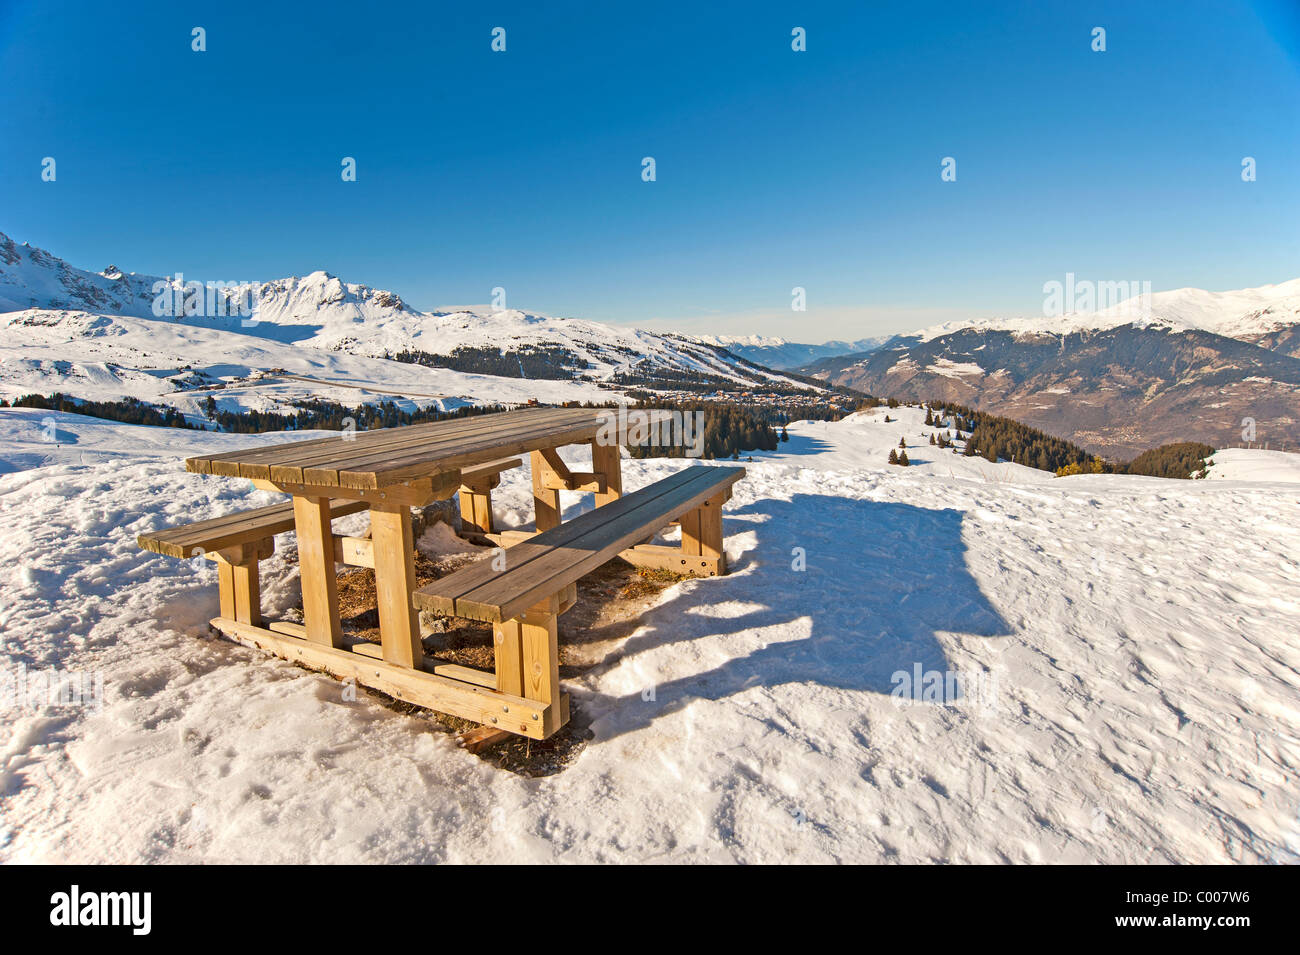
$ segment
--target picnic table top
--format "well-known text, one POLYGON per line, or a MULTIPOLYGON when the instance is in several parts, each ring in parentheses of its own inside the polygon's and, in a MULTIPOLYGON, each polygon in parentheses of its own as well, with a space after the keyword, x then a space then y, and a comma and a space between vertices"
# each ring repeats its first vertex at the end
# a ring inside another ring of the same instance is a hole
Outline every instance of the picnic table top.
POLYGON ((379 489, 463 468, 513 454, 594 440, 609 410, 597 408, 537 408, 467 417, 393 428, 364 431, 318 439, 278 444, 186 459, 186 469, 193 472, 283 483, 362 490, 379 489))

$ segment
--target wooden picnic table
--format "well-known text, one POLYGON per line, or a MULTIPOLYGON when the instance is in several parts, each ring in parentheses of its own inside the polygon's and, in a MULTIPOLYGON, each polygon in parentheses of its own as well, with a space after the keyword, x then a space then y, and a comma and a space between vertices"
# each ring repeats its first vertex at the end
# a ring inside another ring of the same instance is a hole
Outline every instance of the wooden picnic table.
MULTIPOLYGON (((575 603, 577 579, 616 556, 637 565, 706 578, 727 573, 720 511, 745 470, 735 467, 689 467, 625 496, 620 466, 624 432, 612 426, 610 409, 550 408, 507 412, 260 447, 186 459, 189 472, 238 478, 290 496, 285 503, 138 535, 139 547, 176 558, 202 555, 218 563, 221 613, 210 624, 233 639, 407 701, 482 724, 485 731, 546 738, 569 720, 569 701, 558 681, 557 617, 575 603), (464 529, 501 545, 503 559, 473 564, 417 590, 411 509, 459 495, 464 529), (493 624, 495 671, 483 671, 423 655, 417 607, 493 624), (273 536, 296 531, 304 622, 262 622, 257 565, 273 551, 273 536), (338 606, 337 563, 374 569, 381 645, 344 639, 338 606), (520 465, 519 454, 530 455, 536 531, 493 532, 490 497, 501 472, 520 465), (597 508, 561 525, 560 490, 594 493, 597 508), (371 529, 363 539, 334 534, 333 519, 368 509, 371 529), (577 443, 590 446, 591 470, 572 471, 557 450, 577 443), (681 524, 680 546, 649 543, 669 523, 681 524)), ((645 421, 665 420, 666 412, 650 412, 645 421)))
MULTIPOLYGON (((559 408, 522 410, 273 445, 187 459, 186 468, 192 472, 249 479, 257 487, 292 495, 303 600, 305 638, 312 643, 338 647, 342 641, 334 567, 336 550, 331 525, 330 500, 365 501, 372 521, 369 543, 352 542, 341 553, 374 567, 383 660, 398 666, 420 668, 422 655, 418 616, 410 598, 416 587, 410 509, 452 497, 463 488, 462 472, 511 454, 530 453, 537 529, 542 532, 560 524, 559 491, 565 489, 592 491, 598 506, 620 497, 622 486, 619 446, 596 442, 605 409, 559 408), (555 452, 558 447, 589 443, 593 462, 591 472, 572 473, 555 452)), ((465 487, 466 496, 485 496, 482 485, 465 487)))

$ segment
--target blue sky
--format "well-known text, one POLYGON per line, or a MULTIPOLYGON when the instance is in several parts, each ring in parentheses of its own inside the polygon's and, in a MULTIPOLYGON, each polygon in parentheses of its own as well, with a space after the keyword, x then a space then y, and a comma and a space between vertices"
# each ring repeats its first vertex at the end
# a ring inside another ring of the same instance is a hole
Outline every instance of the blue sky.
POLYGON ((244 282, 324 269, 347 280, 395 290, 416 307, 486 302, 499 285, 513 308, 695 332, 778 334, 801 342, 872 335, 953 318, 1040 312, 1043 282, 1078 277, 1229 290, 1300 277, 1300 0, 787 4, 568 4, 472 5, 319 3, 300 15, 267 3, 89 3, 0 0, 0 230, 84 266, 244 282), (791 28, 807 29, 807 52, 791 51, 791 28), (341 181, 342 157, 356 157, 357 181, 341 181), (790 310, 794 286, 807 289, 807 312, 790 310), (957 181, 941 182, 940 161, 957 159, 957 181), (192 27, 206 29, 207 52, 191 51, 192 27), (655 157, 657 181, 642 182, 642 157, 655 157), (57 181, 40 180, 44 156, 56 158, 57 181), (1257 181, 1241 181, 1244 156, 1256 158, 1257 181), (506 28, 506 52, 490 50, 495 26, 506 28), (1090 49, 1095 26, 1106 28, 1106 52, 1090 49))

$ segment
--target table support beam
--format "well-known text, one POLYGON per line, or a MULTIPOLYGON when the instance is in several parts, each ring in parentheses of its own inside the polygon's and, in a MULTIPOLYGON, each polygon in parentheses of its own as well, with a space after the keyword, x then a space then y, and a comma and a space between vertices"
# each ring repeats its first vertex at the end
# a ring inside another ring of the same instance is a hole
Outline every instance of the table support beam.
POLYGON ((598 491, 595 495, 595 505, 598 507, 618 499, 622 494, 621 465, 621 448, 616 444, 604 444, 594 440, 591 444, 593 473, 604 476, 604 491, 598 491))
POLYGON ((414 563, 414 542, 410 509, 403 505, 375 505, 370 509, 371 535, 383 658, 385 662, 403 667, 420 668, 423 659, 418 619, 411 596, 417 586, 414 563))
POLYGON ((539 532, 558 527, 561 521, 560 491, 546 487, 548 476, 555 473, 544 456, 540 451, 533 451, 530 456, 530 461, 535 509, 535 525, 539 532))
POLYGON ((337 582, 334 563, 334 547, 329 498, 294 496, 294 509, 306 640, 319 645, 337 647, 342 646, 342 632, 338 608, 337 582))

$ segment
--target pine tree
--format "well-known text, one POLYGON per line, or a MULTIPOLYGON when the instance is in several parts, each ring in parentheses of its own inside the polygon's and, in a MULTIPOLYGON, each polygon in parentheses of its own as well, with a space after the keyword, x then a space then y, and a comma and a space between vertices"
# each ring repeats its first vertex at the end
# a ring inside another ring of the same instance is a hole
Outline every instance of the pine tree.
POLYGON ((902 466, 908 466, 910 462, 905 452, 905 451, 899 453, 897 463, 902 466))
POLYGON ((888 459, 888 464, 895 465, 899 463, 899 459, 897 451, 891 448, 888 459))
POLYGON ((900 438, 899 447, 900 448, 906 448, 906 445, 905 438, 900 438))
POLYGON ((936 439, 934 433, 929 434, 929 442, 932 446, 936 444, 936 439))

